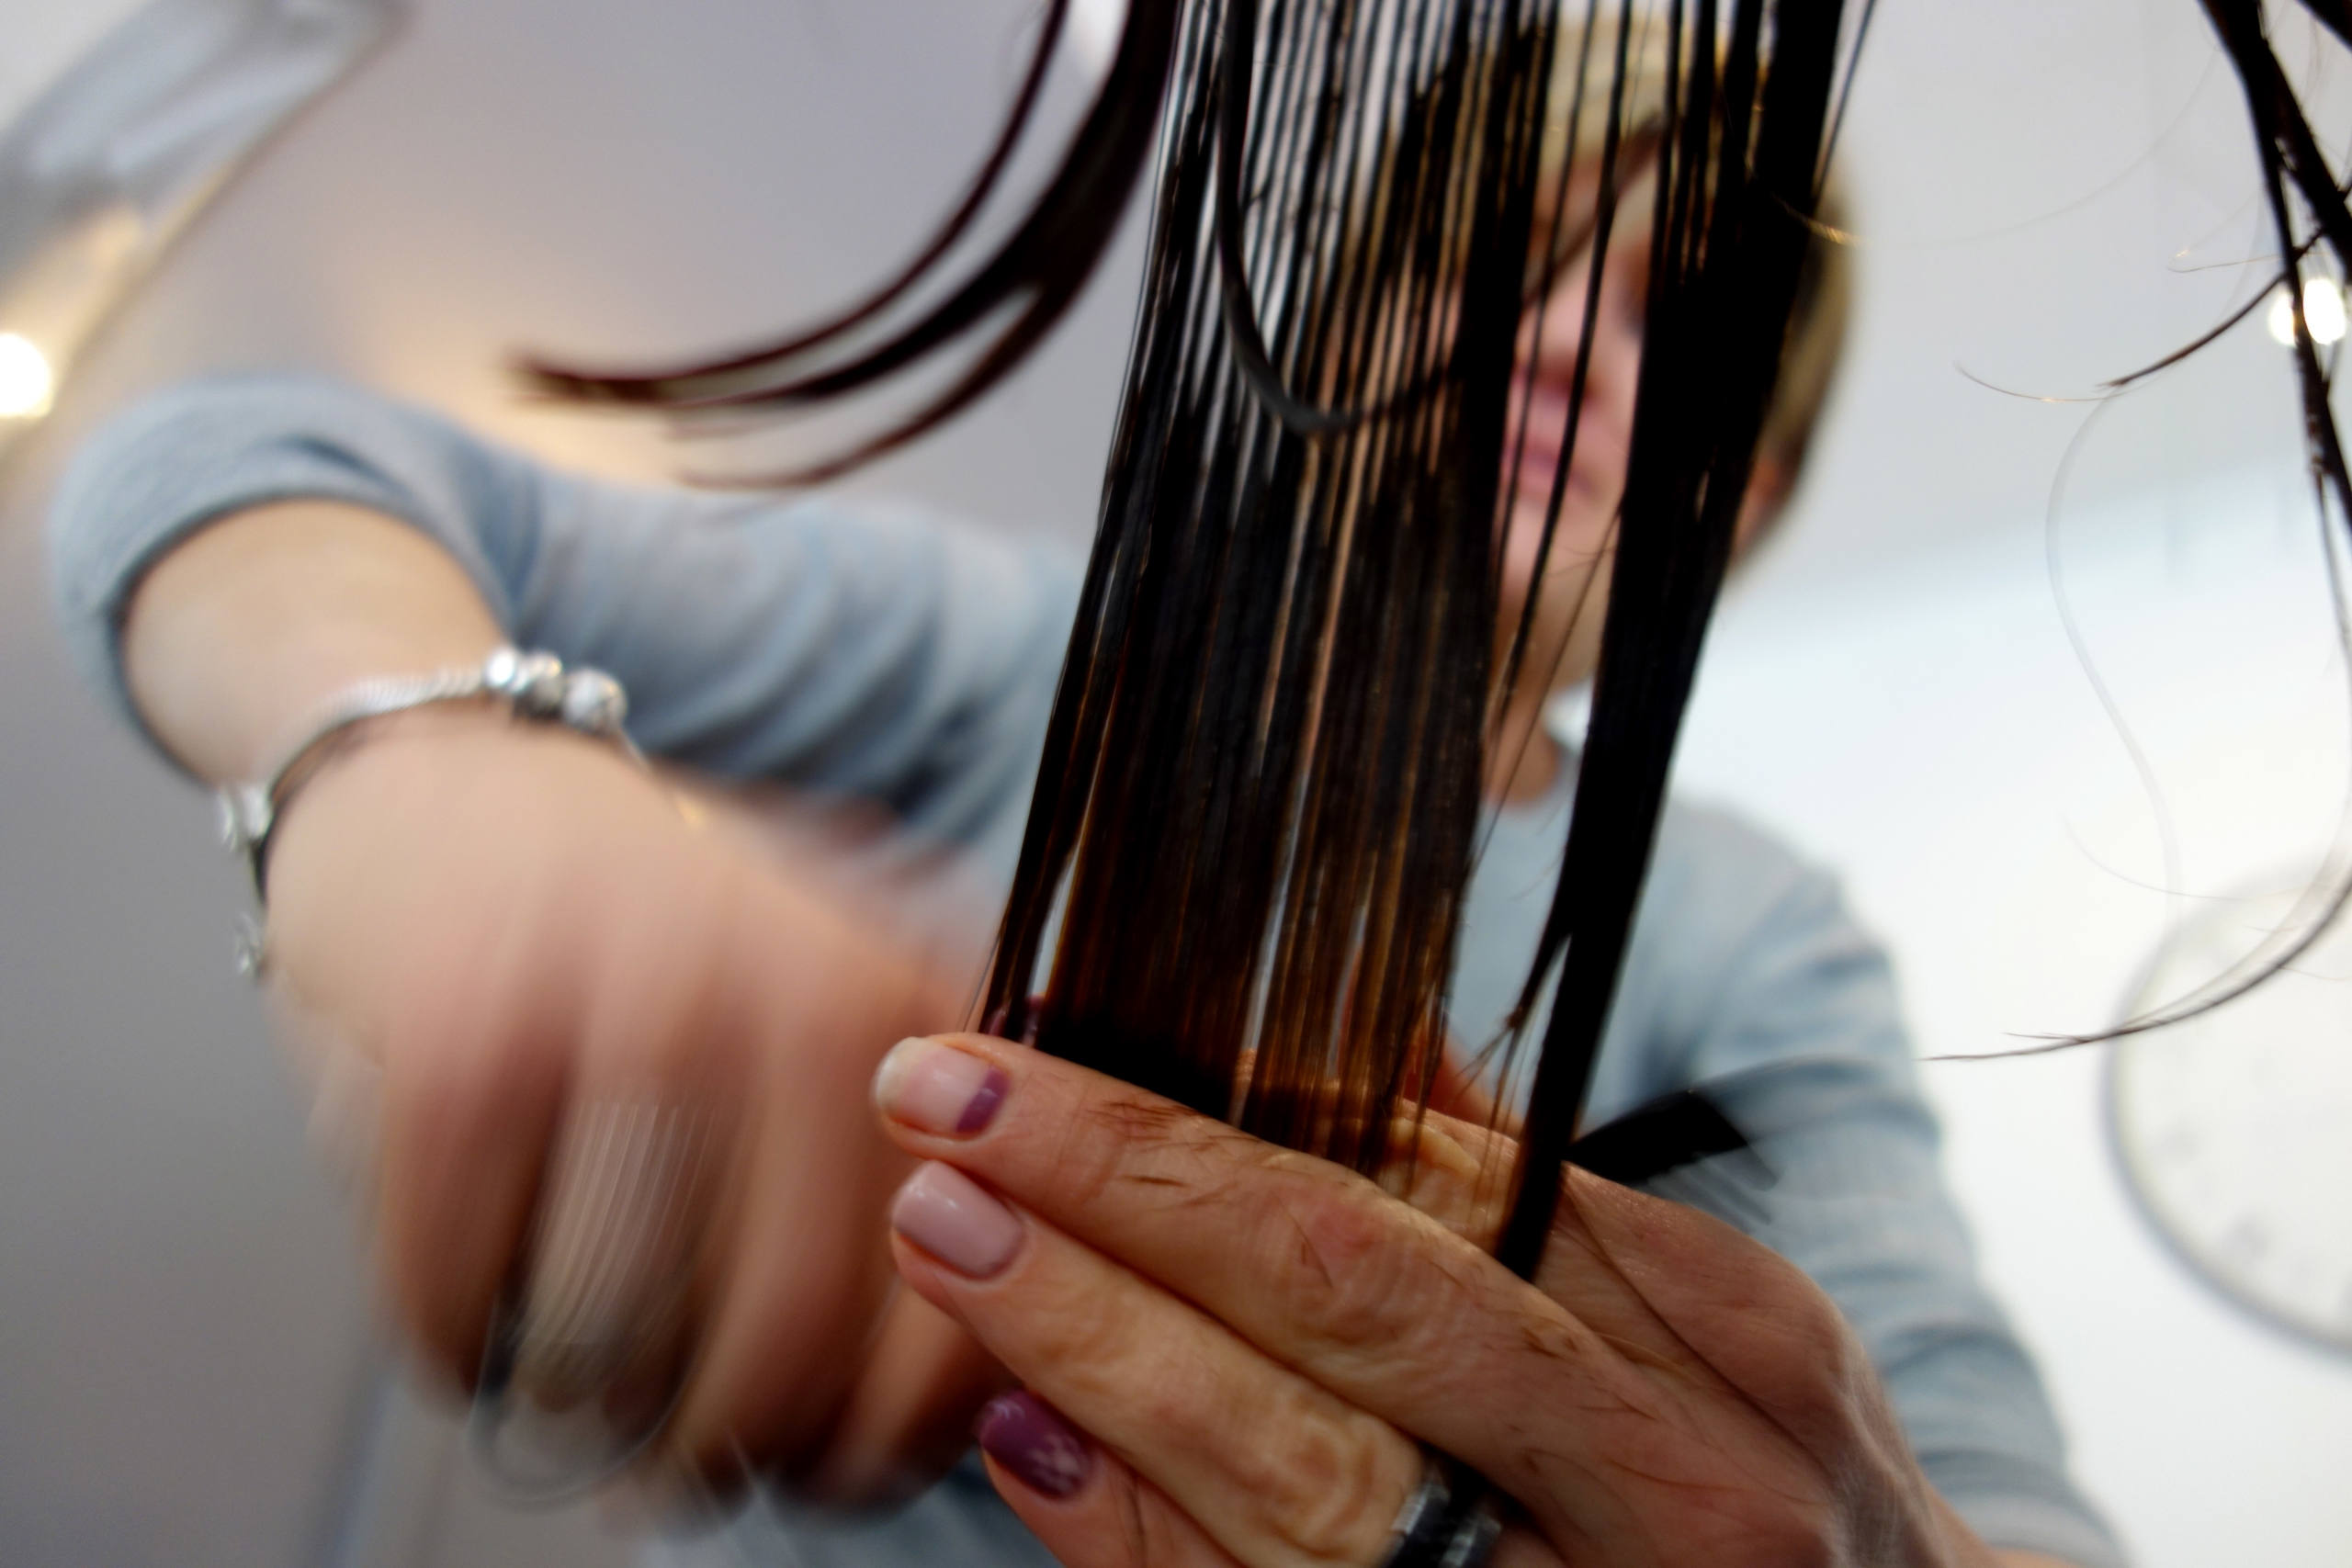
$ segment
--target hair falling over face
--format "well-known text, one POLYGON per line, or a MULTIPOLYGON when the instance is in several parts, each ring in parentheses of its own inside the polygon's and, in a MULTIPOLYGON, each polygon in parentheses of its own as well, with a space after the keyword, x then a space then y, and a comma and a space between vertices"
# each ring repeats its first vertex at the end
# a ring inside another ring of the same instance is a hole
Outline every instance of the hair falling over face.
MULTIPOLYGON (((1150 167, 1148 259, 1097 530, 981 1014, 988 1027, 1143 1085, 1269 1139, 1374 1172, 1410 1137, 1446 1052, 1446 996, 1506 696, 1549 673, 1533 594, 1504 592, 1501 518, 1532 445, 1519 344, 1549 310, 1584 312, 1562 429, 1532 434, 1557 457, 1533 558, 1539 581, 1558 533, 1603 276, 1595 264, 1579 299, 1552 289, 1566 258, 1606 255, 1618 230, 1648 236, 1640 357, 1593 700, 1555 895, 1516 1008, 1491 1055, 1523 1119, 1498 1257, 1530 1273, 1549 1234, 1564 1160, 1631 1180, 1738 1143, 1702 1094, 1652 1107, 1578 1142, 1582 1107, 1646 870, 1681 717, 1761 443, 1792 451, 1818 404, 1836 332, 1792 331, 1824 288, 1822 189, 1873 0, 1133 0, 1094 103, 1040 194, 957 279, 953 264, 1023 142, 1069 1, 1048 0, 1032 68, 964 200, 900 273, 827 321, 718 362, 628 375, 530 365, 538 387, 574 399, 721 417, 835 403, 953 355, 947 387, 859 443, 772 481, 810 483, 905 445, 987 393, 1037 345, 1081 289, 1150 167)), ((2245 88, 2289 283, 2322 245, 2352 268, 2352 214, 2268 43, 2261 0, 2200 0, 2245 88)), ((2328 405, 2329 378, 2298 314, 2298 353, 2314 470, 2335 516, 2352 519, 2352 483, 2328 405)), ((2352 47, 2347 0, 2299 0, 2329 33, 2352 47)))
MULTIPOLYGON (((1576 18, 1508 0, 1371 0, 1336 6, 1227 0, 1131 13, 1129 27, 1166 26, 1171 62, 1145 289, 1096 541, 985 1006, 991 1025, 1291 1145, 1376 1172, 1432 1088, 1446 1047, 1446 998, 1504 688, 1542 674, 1528 607, 1498 638, 1498 520, 1525 438, 1510 415, 1529 313, 1546 309, 1554 258, 1607 243, 1621 222, 1652 235, 1644 353, 1596 702, 1557 897, 1511 1032, 1541 1043, 1521 1142, 1526 1172, 1555 1171, 1572 1139, 1649 851, 1676 729, 1767 413, 1809 245, 1844 33, 1836 3, 1617 8, 1576 18)), ((1516 1267, 1532 1267, 1558 1183, 1537 1177, 1502 1245, 1516 1267)), ((1557 462, 1539 572, 1569 473, 1557 462)))

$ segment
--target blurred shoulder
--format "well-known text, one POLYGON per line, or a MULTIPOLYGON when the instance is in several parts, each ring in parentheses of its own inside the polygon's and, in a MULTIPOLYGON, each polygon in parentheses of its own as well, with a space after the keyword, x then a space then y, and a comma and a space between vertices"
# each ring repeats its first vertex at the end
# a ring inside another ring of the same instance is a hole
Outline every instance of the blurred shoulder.
POLYGON ((1619 1018, 1627 1048, 1641 1041, 1642 1088, 1656 1091, 1698 1077, 1795 1058, 1836 1057, 1875 1064, 1874 1070, 1908 1077, 1911 1051, 1901 1024, 1894 976, 1885 948, 1855 919, 1838 877, 1751 819, 1719 806, 1677 799, 1665 811, 1622 984, 1619 1018))
POLYGON ((1644 919, 1670 919, 1679 925, 1695 924, 1725 933, 1748 930, 1785 910, 1791 900, 1843 903, 1836 877, 1774 832, 1732 808, 1715 803, 1674 796, 1662 813, 1644 905, 1644 919))

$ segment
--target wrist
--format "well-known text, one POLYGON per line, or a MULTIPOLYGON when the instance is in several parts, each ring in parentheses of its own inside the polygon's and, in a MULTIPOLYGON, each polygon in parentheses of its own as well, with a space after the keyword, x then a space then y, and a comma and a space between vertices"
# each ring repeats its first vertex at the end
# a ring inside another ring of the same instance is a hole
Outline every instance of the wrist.
POLYGON ((492 699, 478 697, 359 719, 318 750, 306 764, 300 787, 281 798, 276 812, 280 837, 290 836, 292 822, 304 813, 315 795, 336 794, 342 776, 384 771, 413 781, 423 773, 447 769, 454 759, 464 756, 511 757, 537 737, 492 699))
POLYGON ((265 773, 246 783, 226 785, 218 792, 224 842, 247 860, 256 896, 266 901, 267 863, 279 814, 326 763, 364 739, 367 726, 379 719, 454 705, 485 705, 511 718, 562 727, 615 747, 641 767, 645 761, 626 734, 627 698, 617 682, 599 670, 566 667, 555 655, 501 647, 478 661, 415 673, 368 678, 339 690, 304 719, 265 773))
POLYGON ((366 740, 334 756, 288 807, 272 847, 266 925, 267 964, 289 979, 316 970, 322 952, 348 957, 370 945, 385 919, 401 920, 428 908, 435 924, 461 924, 483 909, 532 902, 558 884, 574 887, 688 827, 667 793, 650 773, 609 745, 560 728, 521 724, 487 705, 422 711, 371 721, 366 740))
POLYGON ((478 698, 370 717, 353 726, 347 739, 325 750, 308 770, 301 788, 280 802, 272 850, 273 865, 288 861, 320 835, 346 836, 374 822, 388 829, 413 818, 422 829, 485 812, 503 812, 540 820, 560 813, 567 802, 591 803, 606 788, 643 792, 647 774, 631 754, 587 735, 559 727, 523 723, 494 699, 478 698))

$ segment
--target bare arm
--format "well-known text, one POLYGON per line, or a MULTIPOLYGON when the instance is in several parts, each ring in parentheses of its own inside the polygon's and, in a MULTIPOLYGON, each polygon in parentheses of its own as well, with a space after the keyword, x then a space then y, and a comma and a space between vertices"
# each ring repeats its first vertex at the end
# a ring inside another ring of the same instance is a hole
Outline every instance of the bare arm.
POLYGON ((300 502, 270 504, 212 524, 174 549, 145 576, 134 594, 123 628, 123 660, 131 695, 151 729, 186 767, 214 784, 249 779, 290 740, 290 728, 335 692, 363 679, 476 661, 501 641, 501 631, 468 576, 431 540, 405 524, 342 503, 300 502))

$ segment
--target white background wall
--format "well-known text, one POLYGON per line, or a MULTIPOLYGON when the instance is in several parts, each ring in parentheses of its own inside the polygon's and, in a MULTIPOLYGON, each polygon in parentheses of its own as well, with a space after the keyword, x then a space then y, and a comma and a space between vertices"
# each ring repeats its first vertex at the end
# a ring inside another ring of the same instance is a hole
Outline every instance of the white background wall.
MULTIPOLYGON (((1840 869, 1866 921, 1891 940, 1920 1051, 1929 1056, 2001 1052, 2118 1021, 2170 916, 2254 886, 2291 886, 2334 840, 2346 795, 2346 687, 2306 501, 2274 475, 2239 473, 2158 498, 2075 514, 2061 526, 2055 571, 2039 519, 1999 524, 1848 583, 1746 597, 1719 622, 1681 761, 1685 787, 1739 804, 1840 869), (2167 901, 2156 814, 2056 616, 2052 581, 2064 589, 2158 780, 2182 856, 2183 905, 2167 901)), ((2352 1561, 2352 1493, 2342 1481, 2352 1441, 2352 1358, 2313 1350, 2260 1325, 2188 1278, 2131 1206, 2109 1152, 2102 1099, 2106 1047, 2055 1056, 1927 1066, 1927 1085, 1948 1122, 1951 1168, 1991 1275, 2046 1366, 2084 1477, 2148 1568, 2238 1562, 2318 1567, 2352 1561)), ((2352 1208, 2342 1204, 2334 1257, 2352 1258, 2352 1208)), ((2352 1050, 2352 993, 2329 1042, 2352 1050)))
MULTIPOLYGON (((81 372, 45 435, 0 479, 0 1562, 57 1565, 293 1562, 366 1301, 355 1258, 223 957, 236 878, 208 852, 204 810, 99 717, 65 676, 41 610, 36 518, 46 482, 77 431, 141 389, 198 369, 279 364, 327 368, 430 401, 554 456, 617 472, 658 474, 674 457, 632 428, 517 408, 497 369, 515 344, 619 354, 720 344, 804 313, 873 276, 943 209, 1012 84, 1027 6, 1013 0, 720 0, 654 8, 594 0, 425 0, 409 34, 274 148, 192 235, 81 372)), ((2086 406, 2004 397, 1960 372, 2033 393, 2076 395, 2186 341, 2246 289, 2260 242, 2234 93, 2190 0, 1884 0, 1848 136, 1865 282, 1855 354, 1801 508, 1719 626, 1686 752, 1686 778, 1747 807, 1845 872, 1865 914, 1894 942, 1924 1051, 1970 1051, 2107 1021, 2164 918, 2151 816, 2054 618, 2041 518, 2086 406)), ((1928 1069, 1988 1265, 2046 1358, 2087 1477, 2152 1568, 2239 1561, 2301 1568, 2352 1561, 2342 1461, 2352 1450, 2352 1372, 2221 1307, 2154 1248, 2110 1175, 2096 1111, 2098 1056, 1928 1069)), ((2084 441, 2062 513, 2064 578, 2168 786, 2193 888, 2211 889, 2331 832, 2346 782, 2342 671, 2316 619, 2285 367, 2257 326, 2099 418, 2084 441)), ((1114 395, 1136 253, 1134 235, 1046 359, 967 423, 860 482, 1020 530, 1083 536, 1114 395)), ((579 1561, 582 1536, 461 1511, 385 1562, 579 1561)), ((0 0, 0 60, 16 69, 95 15, 78 0, 0 0)))
POLYGON ((0 124, 8 121, 68 64, 138 6, 137 0, 81 0, 70 5, 52 0, 10 0, 0 7, 0 38, 6 40, 6 51, 0 51, 0 124))

